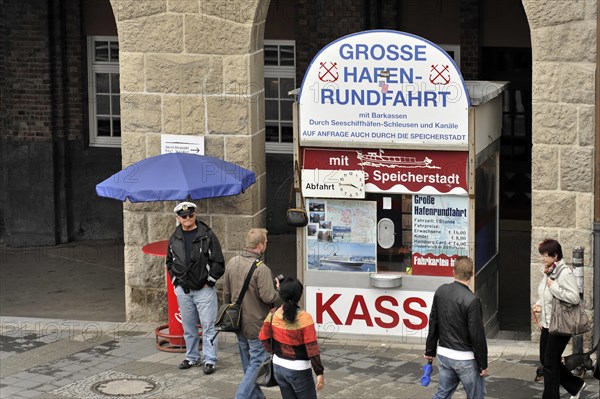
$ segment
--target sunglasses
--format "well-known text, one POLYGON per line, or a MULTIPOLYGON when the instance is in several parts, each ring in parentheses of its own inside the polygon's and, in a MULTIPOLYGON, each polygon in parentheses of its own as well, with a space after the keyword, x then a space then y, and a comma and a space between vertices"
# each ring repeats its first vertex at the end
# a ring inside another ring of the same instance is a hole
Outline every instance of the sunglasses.
POLYGON ((180 218, 185 219, 192 218, 196 215, 193 213, 191 213, 191 214, 183 216, 179 216, 180 218))

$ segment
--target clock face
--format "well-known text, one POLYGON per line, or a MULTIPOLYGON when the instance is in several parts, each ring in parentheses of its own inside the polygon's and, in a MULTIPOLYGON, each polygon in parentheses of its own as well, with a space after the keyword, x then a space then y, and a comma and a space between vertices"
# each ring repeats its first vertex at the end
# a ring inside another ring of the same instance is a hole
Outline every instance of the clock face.
POLYGON ((339 176, 338 185, 340 194, 347 198, 365 198, 365 191, 364 172, 362 171, 346 170, 348 171, 340 171, 339 176))
POLYGON ((319 169, 311 170, 303 169, 301 176, 302 193, 305 197, 318 198, 334 198, 365 199, 365 173, 361 170, 317 170, 319 169))

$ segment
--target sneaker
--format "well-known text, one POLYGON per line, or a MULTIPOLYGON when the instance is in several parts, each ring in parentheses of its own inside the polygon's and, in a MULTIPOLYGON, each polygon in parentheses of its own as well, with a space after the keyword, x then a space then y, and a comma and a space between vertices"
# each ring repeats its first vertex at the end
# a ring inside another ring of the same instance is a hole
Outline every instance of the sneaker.
POLYGON ((585 388, 587 384, 584 381, 581 387, 577 393, 577 394, 570 397, 570 399, 579 399, 581 394, 585 388))
POLYGON ((215 372, 215 368, 213 364, 207 363, 204 365, 203 372, 206 375, 211 374, 215 372))
POLYGON ((198 362, 191 361, 187 359, 186 359, 179 365, 179 369, 187 369, 196 366, 198 366, 198 362))

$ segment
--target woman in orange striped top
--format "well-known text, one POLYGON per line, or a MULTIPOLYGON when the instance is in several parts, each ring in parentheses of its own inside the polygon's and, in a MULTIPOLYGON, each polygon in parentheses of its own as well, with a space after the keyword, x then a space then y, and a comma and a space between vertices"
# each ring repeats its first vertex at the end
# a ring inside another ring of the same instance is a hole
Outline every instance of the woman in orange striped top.
POLYGON ((274 375, 284 399, 317 399, 316 390, 321 390, 324 385, 323 366, 321 362, 314 322, 310 314, 299 308, 298 304, 303 292, 303 285, 297 278, 286 278, 280 283, 279 292, 283 305, 267 315, 259 335, 267 351, 273 353, 274 375), (317 376, 316 386, 312 375, 311 366, 317 376), (273 346, 271 349, 271 331, 273 338, 273 346))

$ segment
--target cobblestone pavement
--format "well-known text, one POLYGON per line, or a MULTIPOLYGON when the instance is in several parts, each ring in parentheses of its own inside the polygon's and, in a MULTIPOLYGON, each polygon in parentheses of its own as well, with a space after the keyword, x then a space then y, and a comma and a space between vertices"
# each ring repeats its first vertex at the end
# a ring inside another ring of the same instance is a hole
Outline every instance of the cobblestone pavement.
MULTIPOLYGON (((147 324, 117 323, 0 317, 0 398, 26 398, 55 399, 78 398, 100 399, 115 398, 232 398, 242 375, 235 337, 227 333, 220 334, 219 359, 216 373, 206 376, 199 367, 180 371, 177 366, 184 359, 184 354, 161 351, 156 348, 155 327, 147 324)), ((319 394, 319 398, 431 398, 437 387, 437 370, 434 366, 431 384, 426 388, 421 386, 423 342, 418 341, 389 344, 354 340, 321 339, 322 359, 326 369, 326 386, 319 394)), ((537 344, 525 341, 496 340, 489 343, 491 375, 486 380, 487 398, 518 399, 541 397, 543 384, 533 381, 537 364, 537 344)), ((586 378, 588 386, 581 399, 598 399, 598 382, 588 374, 586 378)), ((263 389, 268 399, 280 398, 278 388, 263 389)), ((465 398, 464 391, 460 387, 453 398, 465 398)), ((561 397, 569 398, 564 390, 561 397)))

